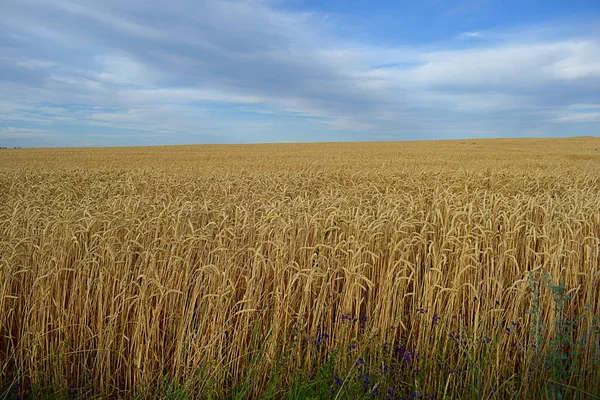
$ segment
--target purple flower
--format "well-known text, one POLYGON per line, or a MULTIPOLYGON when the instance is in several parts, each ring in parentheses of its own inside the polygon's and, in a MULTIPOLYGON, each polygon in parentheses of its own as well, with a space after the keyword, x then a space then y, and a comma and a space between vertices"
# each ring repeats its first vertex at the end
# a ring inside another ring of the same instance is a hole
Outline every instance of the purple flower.
POLYGON ((342 386, 342 382, 341 378, 335 375, 334 374, 333 378, 336 384, 340 387, 342 386))
POLYGON ((316 345, 320 345, 324 342, 323 341, 329 338, 329 336, 328 334, 323 332, 319 332, 313 341, 313 344, 316 345))
POLYGON ((385 352, 383 353, 390 354, 391 350, 390 351, 391 345, 388 343, 384 343, 382 346, 382 350, 385 352))
POLYGON ((413 370, 412 369, 411 363, 412 365, 419 357, 420 356, 413 351, 408 349, 404 346, 396 346, 394 349, 394 354, 396 355, 396 359, 403 362, 405 364, 409 365, 409 369, 413 370))
POLYGON ((399 354, 404 354, 406 350, 406 348, 403 344, 402 346, 395 346, 393 352, 396 354, 401 353, 399 354))
POLYGON ((403 355, 403 360, 409 363, 412 363, 417 357, 413 351, 407 350, 403 355))
POLYGON ((510 326, 506 327, 506 330, 508 334, 511 334, 517 326, 517 323, 513 321, 512 321, 510 326))
POLYGON ((419 392, 415 391, 416 392, 413 392, 409 398, 409 399, 413 400, 417 399, 421 399, 434 400, 435 398, 435 397, 427 393, 421 394, 419 392))
POLYGON ((357 361, 355 362, 355 366, 357 369, 361 369, 362 367, 365 363, 362 357, 359 357, 357 361))
POLYGON ((452 339, 456 342, 458 346, 461 346, 461 335, 456 333, 457 332, 452 331, 449 335, 451 339, 452 339))
POLYGON ((395 388, 393 387, 389 387, 386 392, 387 398, 388 399, 390 400, 394 398, 395 390, 395 388))
POLYGON ((363 390, 366 392, 370 389, 371 385, 370 375, 369 373, 365 373, 365 374, 360 375, 360 377, 363 381, 363 390))

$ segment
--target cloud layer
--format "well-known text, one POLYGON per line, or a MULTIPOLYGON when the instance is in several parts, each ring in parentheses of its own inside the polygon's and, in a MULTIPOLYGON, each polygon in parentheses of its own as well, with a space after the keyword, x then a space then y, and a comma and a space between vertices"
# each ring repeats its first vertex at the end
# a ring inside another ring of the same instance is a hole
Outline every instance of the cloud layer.
POLYGON ((512 136, 546 136, 596 134, 600 121, 600 39, 592 33, 564 34, 564 26, 554 34, 540 35, 538 26, 511 32, 469 31, 431 45, 382 46, 375 43, 350 41, 336 34, 336 23, 325 15, 289 10, 267 1, 198 1, 172 0, 168 5, 140 0, 122 1, 21 0, 3 5, 0 25, 0 139, 16 145, 36 145, 43 136, 45 145, 157 144, 182 143, 326 140, 364 140, 512 136))

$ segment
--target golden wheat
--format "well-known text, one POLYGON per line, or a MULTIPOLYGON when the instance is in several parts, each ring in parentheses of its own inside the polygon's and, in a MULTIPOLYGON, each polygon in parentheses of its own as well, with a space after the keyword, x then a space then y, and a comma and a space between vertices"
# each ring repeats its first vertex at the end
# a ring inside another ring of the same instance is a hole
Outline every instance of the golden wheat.
MULTIPOLYGON (((583 341, 595 328, 600 308, 600 139, 583 138, 566 140, 528 140, 237 146, 193 146, 160 148, 0 150, 0 372, 6 393, 36 387, 87 387, 95 393, 126 396, 160 386, 163 379, 185 383, 187 392, 196 396, 222 396, 252 375, 250 397, 258 397, 266 387, 275 364, 284 364, 287 371, 309 371, 326 361, 331 349, 366 348, 373 342, 419 350, 417 364, 443 359, 449 365, 466 365, 463 348, 469 348, 469 359, 489 359, 481 373, 483 390, 492 393, 501 381, 525 369, 537 321, 545 323, 538 346, 550 347, 557 312, 575 316, 572 341, 583 341), (543 273, 569 291, 564 311, 554 307, 552 289, 543 284, 543 273), (530 313, 535 288, 540 288, 538 315, 530 313)), ((571 371, 575 374, 569 385, 588 388, 595 371, 585 370, 600 355, 584 348, 571 371)), ((424 392, 442 395, 460 381, 449 379, 441 387, 438 374, 424 374, 419 384, 424 392)), ((335 361, 341 366, 352 365, 356 357, 351 351, 335 361)), ((377 353, 362 354, 377 362, 377 353)))

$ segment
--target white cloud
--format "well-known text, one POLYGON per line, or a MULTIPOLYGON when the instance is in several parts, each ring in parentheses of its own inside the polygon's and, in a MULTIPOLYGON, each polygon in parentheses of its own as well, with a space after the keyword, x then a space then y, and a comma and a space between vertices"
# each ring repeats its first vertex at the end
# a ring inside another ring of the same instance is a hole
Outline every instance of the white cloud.
POLYGON ((462 39, 479 39, 483 37, 482 33, 477 31, 472 31, 474 32, 464 32, 459 35, 459 38, 462 39))
POLYGON ((129 56, 116 54, 105 54, 96 56, 95 58, 101 72, 97 73, 94 77, 98 80, 109 84, 124 85, 131 85, 146 86, 159 84, 161 79, 165 79, 165 74, 154 70, 148 66, 135 60, 129 56))
POLYGON ((574 113, 570 114, 562 115, 552 121, 560 123, 600 123, 600 112, 594 112, 592 113, 574 113))
POLYGON ((572 104, 565 108, 580 110, 595 109, 600 109, 600 104, 593 104, 579 103, 575 103, 577 104, 572 104))
POLYGON ((465 88, 498 86, 511 90, 517 87, 538 87, 546 90, 545 85, 557 80, 571 80, 590 77, 595 78, 600 77, 600 41, 589 40, 547 43, 509 43, 482 48, 425 52, 418 54, 422 64, 412 68, 394 68, 379 70, 380 76, 390 80, 402 80, 406 84, 437 86, 444 85, 465 88))
POLYGON ((0 140, 17 139, 31 139, 35 138, 52 136, 52 133, 50 131, 42 129, 37 129, 14 127, 0 127, 0 140))
POLYGON ((18 61, 16 64, 21 67, 29 69, 47 69, 52 68, 57 66, 57 63, 45 60, 32 59, 28 60, 18 61))

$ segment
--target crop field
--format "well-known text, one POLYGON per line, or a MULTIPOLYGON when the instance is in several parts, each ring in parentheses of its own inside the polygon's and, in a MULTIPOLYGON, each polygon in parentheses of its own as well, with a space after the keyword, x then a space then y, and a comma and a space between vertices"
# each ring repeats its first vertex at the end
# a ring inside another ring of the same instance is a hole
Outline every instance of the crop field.
POLYGON ((600 139, 583 137, 567 139, 514 139, 419 142, 146 147, 89 149, 0 149, 0 398, 216 398, 409 399, 600 398, 600 139))

